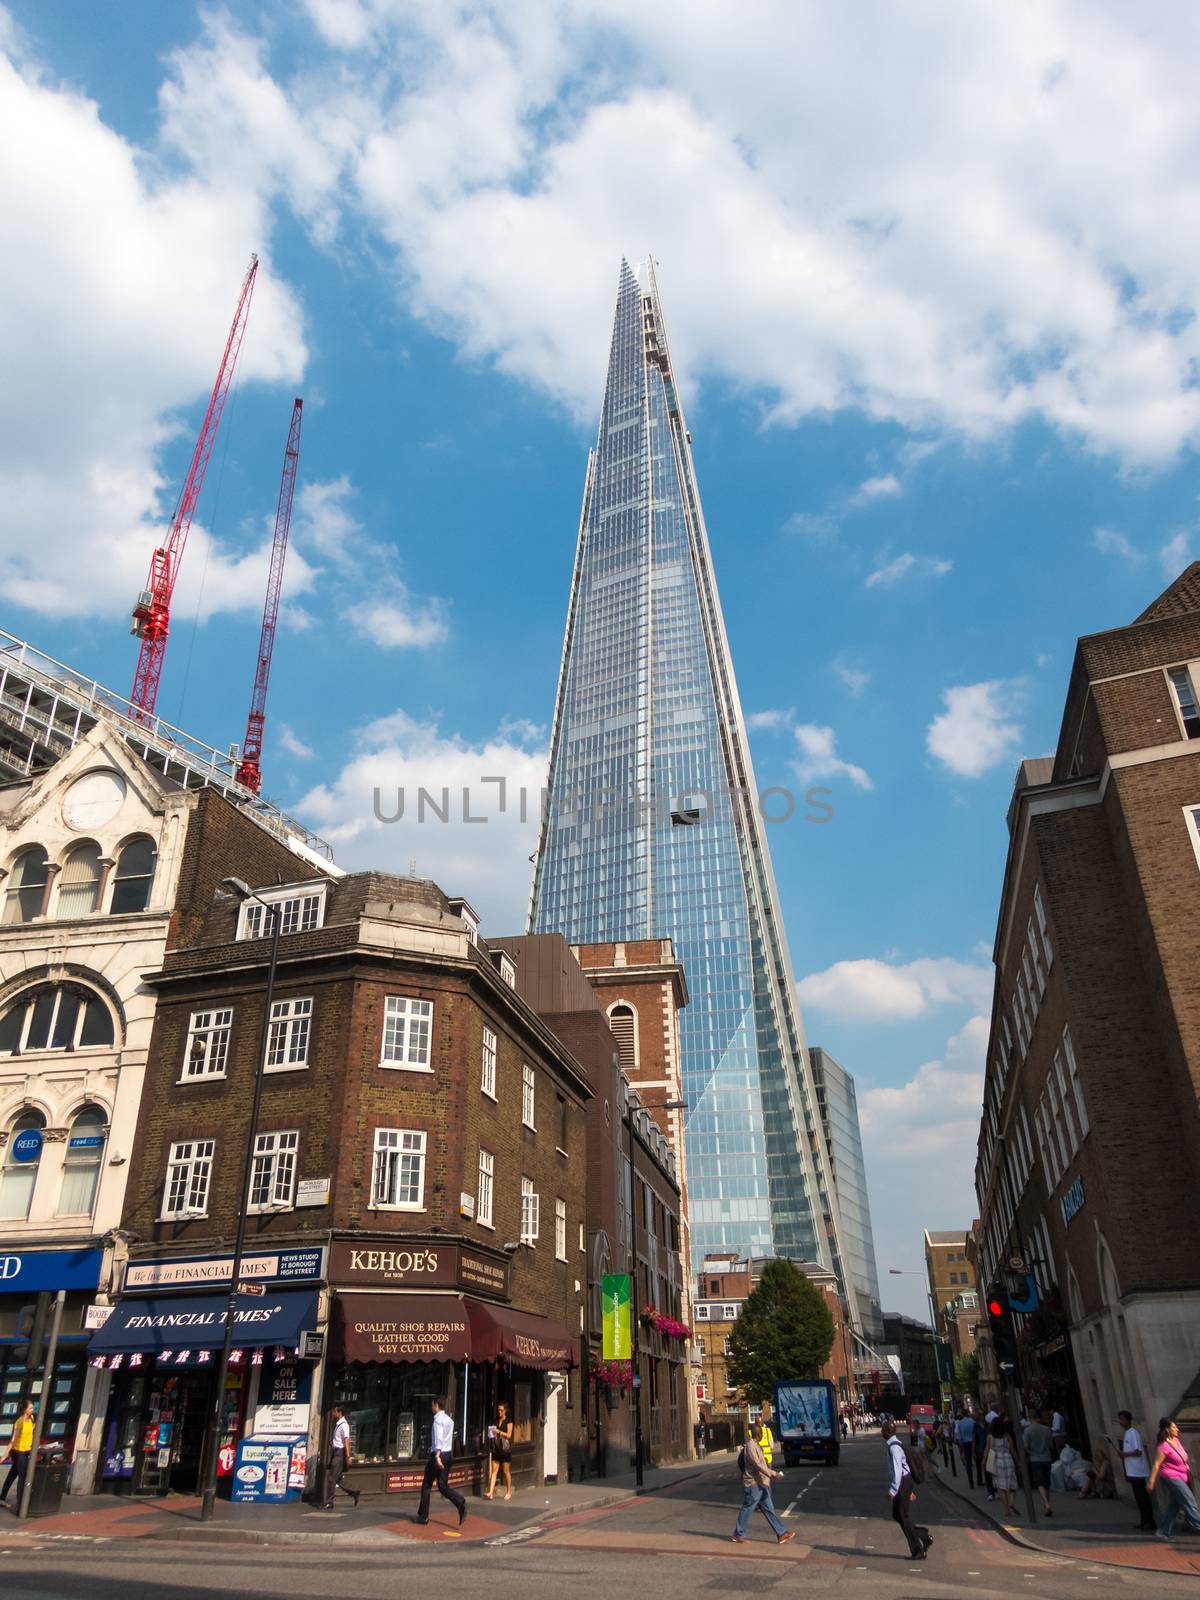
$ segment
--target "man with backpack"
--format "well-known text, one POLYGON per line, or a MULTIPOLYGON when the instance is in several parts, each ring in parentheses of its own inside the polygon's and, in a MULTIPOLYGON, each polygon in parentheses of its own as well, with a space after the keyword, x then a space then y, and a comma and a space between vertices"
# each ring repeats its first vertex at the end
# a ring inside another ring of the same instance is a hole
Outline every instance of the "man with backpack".
POLYGON ((912 1523, 910 1516, 911 1503, 916 1499, 915 1483, 925 1481, 925 1463, 921 1454, 907 1450, 896 1432, 894 1423, 889 1418, 882 1423, 881 1432, 887 1451, 889 1479, 888 1491, 893 1519, 901 1528, 909 1546, 911 1560, 925 1560, 932 1541, 929 1528, 912 1523))
POLYGON ((783 1478, 782 1472, 776 1472, 768 1465, 759 1442, 751 1435, 738 1455, 738 1466, 742 1479, 744 1493, 743 1502, 732 1537, 732 1542, 741 1543, 747 1542, 747 1527, 755 1509, 760 1509, 780 1544, 791 1541, 795 1536, 794 1532, 786 1529, 775 1511, 771 1491, 772 1480, 783 1478))

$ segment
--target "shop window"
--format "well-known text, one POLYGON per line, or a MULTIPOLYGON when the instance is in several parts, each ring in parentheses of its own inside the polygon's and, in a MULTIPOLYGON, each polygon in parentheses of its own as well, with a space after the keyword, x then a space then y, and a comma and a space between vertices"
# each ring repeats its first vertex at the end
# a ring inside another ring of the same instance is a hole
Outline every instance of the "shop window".
POLYGON ((100 846, 93 842, 86 842, 73 849, 65 860, 60 880, 56 911, 57 917, 61 919, 83 918, 94 915, 97 909, 102 870, 100 846))
POLYGON ((513 1384, 513 1445, 530 1443, 532 1439, 532 1385, 528 1382, 518 1382, 513 1384))
POLYGON ((101 1108, 89 1104, 78 1113, 71 1126, 64 1158, 58 1214, 64 1216, 89 1216, 94 1209, 106 1140, 107 1115, 101 1108))
POLYGON ((92 991, 76 984, 43 984, 24 991, 16 997, 0 1018, 0 1054, 18 1054, 41 1051, 112 1047, 114 1041, 113 1019, 107 1005, 92 991))
POLYGON ((40 1161, 40 1146, 32 1159, 23 1159, 29 1153, 30 1141, 20 1141, 19 1135, 44 1131, 46 1124, 44 1116, 38 1111, 26 1111, 13 1122, 4 1154, 4 1164, 0 1172, 0 1218, 7 1220, 28 1218, 40 1161))
POLYGON ((441 1363, 406 1363, 350 1364, 334 1369, 332 1380, 332 1404, 340 1405, 350 1426, 352 1457, 360 1464, 423 1462, 428 1454, 432 1425, 432 1400, 445 1392, 444 1368, 441 1363))
POLYGON ((154 841, 147 837, 139 837, 129 841, 118 855, 109 912, 114 915, 139 913, 146 910, 149 903, 156 865, 157 851, 154 841))
POLYGON ((48 856, 44 848, 35 845, 19 856, 11 868, 5 899, 3 922, 7 924, 29 923, 41 914, 48 880, 49 868, 48 856))

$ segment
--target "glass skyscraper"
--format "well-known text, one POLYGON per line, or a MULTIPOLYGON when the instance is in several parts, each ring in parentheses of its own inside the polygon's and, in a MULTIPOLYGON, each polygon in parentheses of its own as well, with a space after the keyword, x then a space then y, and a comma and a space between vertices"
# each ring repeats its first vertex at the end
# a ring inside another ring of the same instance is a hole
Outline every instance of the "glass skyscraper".
POLYGON ((822 1126, 824 1131, 840 1221, 844 1268, 858 1327, 866 1338, 879 1343, 883 1337, 882 1313, 855 1080, 823 1047, 811 1046, 810 1058, 822 1126))
POLYGON ((818 1260, 842 1274, 836 1201, 693 466, 652 265, 638 279, 623 262, 597 444, 589 459, 552 735, 548 795, 533 880, 530 927, 592 944, 669 936, 685 969, 691 998, 680 1019, 693 1260, 713 1251, 818 1260))

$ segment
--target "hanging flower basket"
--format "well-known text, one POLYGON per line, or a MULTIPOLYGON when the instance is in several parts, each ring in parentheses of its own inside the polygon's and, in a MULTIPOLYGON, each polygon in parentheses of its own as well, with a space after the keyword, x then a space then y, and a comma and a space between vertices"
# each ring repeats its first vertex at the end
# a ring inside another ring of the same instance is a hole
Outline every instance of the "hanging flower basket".
POLYGON ((601 1361, 594 1366, 593 1371, 596 1382, 601 1386, 611 1390, 622 1391, 632 1390, 633 1386, 632 1362, 614 1361, 601 1361))
POLYGON ((648 1310, 642 1314, 641 1320, 645 1326, 658 1332, 668 1338, 683 1342, 689 1341, 692 1337, 691 1330, 685 1325, 654 1310, 648 1310))

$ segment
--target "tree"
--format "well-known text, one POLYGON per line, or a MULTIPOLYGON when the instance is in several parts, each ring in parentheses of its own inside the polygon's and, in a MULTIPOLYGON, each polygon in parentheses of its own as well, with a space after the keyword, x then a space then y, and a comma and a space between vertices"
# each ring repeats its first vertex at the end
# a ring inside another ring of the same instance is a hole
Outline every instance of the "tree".
POLYGON ((954 1366, 955 1381, 964 1394, 979 1398, 979 1357, 974 1351, 957 1356, 954 1366))
POLYGON ((829 1357, 835 1334, 834 1320, 822 1294, 789 1259, 775 1259, 765 1266, 759 1283, 743 1304, 730 1338, 726 1366, 729 1380, 752 1405, 772 1398, 776 1383, 819 1376, 820 1368, 829 1357))

